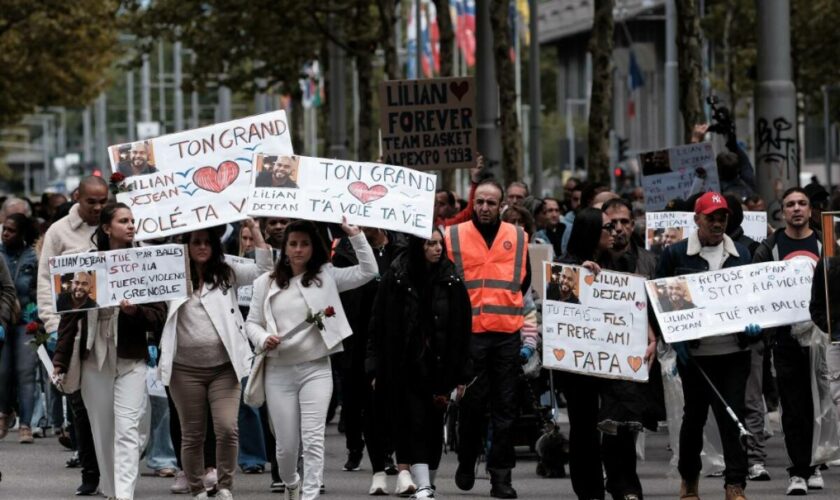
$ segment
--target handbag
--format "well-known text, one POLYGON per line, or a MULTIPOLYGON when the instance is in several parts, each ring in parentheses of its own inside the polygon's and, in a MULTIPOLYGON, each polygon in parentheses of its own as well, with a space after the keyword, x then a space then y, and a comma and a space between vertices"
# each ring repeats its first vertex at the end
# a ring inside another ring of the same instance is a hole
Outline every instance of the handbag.
POLYGON ((243 401, 248 405, 255 408, 261 407, 265 402, 265 353, 256 354, 248 379, 243 396, 243 401))

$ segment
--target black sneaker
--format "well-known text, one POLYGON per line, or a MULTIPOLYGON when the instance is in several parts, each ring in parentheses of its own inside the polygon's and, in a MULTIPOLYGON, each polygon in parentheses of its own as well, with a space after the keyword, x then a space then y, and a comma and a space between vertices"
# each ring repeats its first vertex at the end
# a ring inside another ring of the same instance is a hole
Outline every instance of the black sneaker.
POLYGON ((77 468, 81 466, 80 461, 78 454, 78 450, 72 454, 72 455, 65 463, 65 467, 68 468, 77 468))
POLYGON ((348 453, 348 458, 343 468, 344 471, 356 471, 360 470, 360 464, 363 457, 363 452, 360 450, 349 450, 348 453))
POLYGON ((388 455, 385 459, 385 465, 384 472, 389 476, 394 476, 398 474, 398 470, 396 464, 395 464, 392 456, 388 455))
POLYGON ((493 484, 491 487, 491 491, 490 495, 492 498, 513 499, 518 498, 515 489, 511 485, 507 484, 493 484))
POLYGON ((98 496, 99 494, 98 484, 94 483, 83 483, 76 489, 75 494, 77 496, 98 496))
POLYGON ((464 491, 468 491, 473 488, 475 481, 475 462, 463 463, 459 462, 455 476, 455 483, 458 488, 464 491))
POLYGON ((282 481, 273 481, 270 485, 270 491, 274 493, 284 493, 285 491, 285 483, 282 481))
POLYGON ((326 489, 325 484, 321 484, 319 489, 319 493, 322 495, 326 493, 326 489))

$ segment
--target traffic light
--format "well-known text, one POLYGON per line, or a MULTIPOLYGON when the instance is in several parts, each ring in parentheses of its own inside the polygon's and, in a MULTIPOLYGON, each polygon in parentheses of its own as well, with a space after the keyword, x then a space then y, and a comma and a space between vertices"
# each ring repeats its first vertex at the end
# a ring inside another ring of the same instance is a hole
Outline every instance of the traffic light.
POLYGON ((619 166, 614 169, 614 176, 617 181, 620 181, 624 179, 625 173, 625 172, 623 168, 619 166))
POLYGON ((628 160, 629 139, 618 137, 618 161, 621 162, 628 160))

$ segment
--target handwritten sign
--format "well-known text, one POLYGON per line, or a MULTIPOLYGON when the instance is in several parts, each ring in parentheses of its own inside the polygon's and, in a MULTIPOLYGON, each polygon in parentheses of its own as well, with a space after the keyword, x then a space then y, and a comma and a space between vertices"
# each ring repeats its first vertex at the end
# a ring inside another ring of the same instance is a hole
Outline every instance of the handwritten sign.
POLYGON ((720 187, 713 149, 711 143, 698 143, 642 153, 639 158, 642 169, 642 186, 644 190, 646 211, 659 211, 664 209, 669 201, 676 198, 686 199, 693 193, 709 191, 719 191, 720 187))
POLYGON ((293 153, 285 111, 276 111, 135 143, 115 145, 108 148, 112 170, 127 176, 123 184, 128 191, 119 193, 116 198, 131 208, 137 220, 135 239, 139 241, 163 237, 245 219, 254 152, 269 150, 288 155, 293 153))
POLYGON ((266 161, 266 155, 257 154, 254 161, 257 166, 254 170, 252 179, 253 191, 248 201, 248 215, 284 217, 339 223, 344 215, 351 224, 399 231, 429 238, 432 232, 434 197, 436 186, 436 176, 411 169, 390 165, 298 156, 293 159, 297 179, 294 186, 257 187, 258 171, 266 161))
MULTIPOLYGON (((238 302, 239 307, 249 307, 253 293, 253 286, 251 285, 238 287, 236 291, 238 302)), ((256 259, 251 259, 228 254, 224 254, 225 261, 241 264, 254 264, 256 259)))
POLYGON ((53 287, 53 298, 55 310, 60 313, 101 308, 119 305, 123 299, 133 304, 156 302, 186 297, 187 291, 186 251, 184 245, 171 244, 157 246, 55 256, 49 259, 49 270, 53 287))
MULTIPOLYGON (((646 212, 646 249, 659 253, 668 246, 689 236, 689 234, 697 230, 697 226, 694 220, 695 214, 691 212, 646 212)), ((745 212, 741 227, 746 236, 758 242, 763 241, 767 236, 767 212, 745 212)))
POLYGON ((709 272, 652 280, 646 283, 647 291, 665 340, 669 343, 740 332, 749 324, 757 324, 763 328, 775 327, 810 320, 809 306, 814 263, 808 259, 794 259, 789 261, 761 263, 709 272))
POLYGON ((420 170, 459 168, 468 168, 474 165, 477 138, 475 123, 475 83, 473 77, 462 77, 418 80, 393 80, 381 82, 379 87, 381 135, 383 160, 386 163, 405 166, 420 170))
POLYGON ((648 368, 643 359, 647 346, 647 307, 644 278, 628 274, 603 271, 596 276, 581 267, 543 262, 546 285, 542 311, 543 327, 543 365, 548 368, 609 378, 643 382, 648 379, 648 368))

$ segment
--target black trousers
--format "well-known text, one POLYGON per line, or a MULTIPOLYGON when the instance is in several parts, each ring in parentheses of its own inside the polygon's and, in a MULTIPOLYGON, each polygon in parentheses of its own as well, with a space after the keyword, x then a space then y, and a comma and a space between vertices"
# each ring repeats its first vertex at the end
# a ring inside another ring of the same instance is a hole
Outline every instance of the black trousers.
POLYGON ((399 431, 395 439, 397 461, 401 464, 412 464, 423 463, 428 464, 430 470, 437 470, 440 464, 443 447, 443 419, 444 409, 436 407, 433 403, 432 391, 417 387, 405 387, 403 391, 403 397, 397 410, 399 431))
POLYGON ((731 419, 726 410, 698 369, 698 365, 703 369, 728 405, 735 413, 739 419, 743 419, 746 383, 750 370, 750 351, 743 351, 729 354, 712 356, 695 356, 686 364, 678 362, 678 369, 682 382, 685 402, 682 426, 680 432, 680 444, 678 469, 683 479, 694 480, 698 478, 702 467, 700 455, 703 447, 703 432, 710 405, 720 431, 725 464, 724 476, 726 484, 745 486, 747 473, 747 454, 740 444, 738 427, 731 419))
MULTIPOLYGON (((168 385, 166 391, 170 415, 170 434, 177 462, 178 469, 182 469, 181 451, 182 437, 179 415, 169 391, 168 385)), ((208 412, 207 427, 205 431, 204 456, 205 467, 216 467, 216 437, 213 429, 212 416, 208 407, 208 412)))
POLYGON ((73 423, 77 449, 82 469, 82 482, 86 484, 98 484, 100 476, 89 419, 84 403, 82 399, 81 391, 77 391, 69 396, 70 407, 73 414, 73 423))
POLYGON ((600 400, 599 393, 599 380, 594 377, 566 372, 557 373, 566 401, 570 425, 569 442, 569 467, 573 490, 579 499, 604 499, 605 491, 601 457, 601 436, 597 427, 600 400))
POLYGON ((382 407, 376 393, 371 386, 371 379, 365 372, 363 367, 347 358, 342 371, 342 416, 345 428, 346 447, 349 451, 360 452, 366 448, 372 469, 374 473, 384 471, 386 463, 386 457, 393 448, 389 446, 385 428, 381 424, 382 407))
POLYGON ((626 428, 620 428, 616 435, 603 434, 601 449, 604 468, 607 474, 606 489, 612 496, 614 500, 623 500, 627 494, 635 494, 643 500, 642 486, 636 470, 637 463, 635 441, 637 433, 626 428))
POLYGON ((782 425, 787 453, 792 464, 788 469, 790 477, 797 476, 807 479, 814 473, 815 467, 810 466, 813 431, 813 405, 810 376, 810 347, 803 347, 786 331, 777 331, 773 349, 782 414, 782 425))
POLYGON ((485 333, 472 335, 470 347, 473 380, 466 390, 460 405, 459 420, 459 445, 458 456, 459 462, 465 464, 474 463, 484 446, 487 427, 486 413, 488 404, 490 408, 490 422, 492 426, 492 438, 486 466, 490 469, 511 469, 516 466, 512 435, 512 426, 517 414, 517 396, 516 392, 520 367, 519 351, 521 343, 518 332, 513 334, 485 333))

